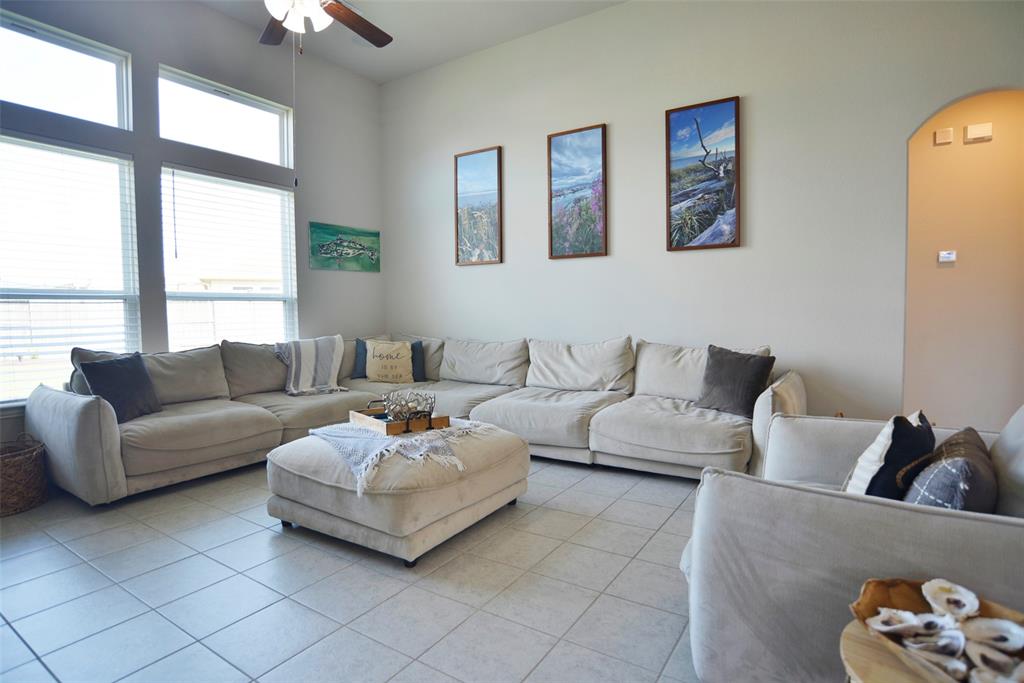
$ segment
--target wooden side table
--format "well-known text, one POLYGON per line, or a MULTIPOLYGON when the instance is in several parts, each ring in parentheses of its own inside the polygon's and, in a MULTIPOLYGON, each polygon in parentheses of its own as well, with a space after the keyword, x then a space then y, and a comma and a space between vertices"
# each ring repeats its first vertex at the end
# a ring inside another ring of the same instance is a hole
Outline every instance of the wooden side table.
POLYGON ((840 641, 840 654, 849 679, 853 683, 921 683, 922 679, 896 656, 868 633, 866 628, 857 620, 852 620, 843 630, 840 641))

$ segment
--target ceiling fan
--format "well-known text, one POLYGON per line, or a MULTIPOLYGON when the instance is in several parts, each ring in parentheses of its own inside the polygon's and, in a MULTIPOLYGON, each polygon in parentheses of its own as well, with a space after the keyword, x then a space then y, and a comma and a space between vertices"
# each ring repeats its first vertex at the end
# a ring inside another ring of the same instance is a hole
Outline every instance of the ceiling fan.
POLYGON ((260 44, 273 45, 281 45, 288 31, 305 34, 305 18, 309 19, 314 31, 322 31, 331 25, 333 21, 337 21, 376 47, 383 47, 392 42, 393 38, 347 5, 334 0, 264 0, 264 4, 272 16, 259 39, 260 44))

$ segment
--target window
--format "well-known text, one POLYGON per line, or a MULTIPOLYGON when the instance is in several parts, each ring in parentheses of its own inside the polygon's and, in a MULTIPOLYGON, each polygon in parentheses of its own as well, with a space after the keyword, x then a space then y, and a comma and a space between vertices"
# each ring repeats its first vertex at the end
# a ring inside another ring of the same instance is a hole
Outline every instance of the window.
POLYGON ((120 128, 130 128, 127 91, 128 75, 128 58, 127 54, 5 12, 0 15, 0 64, 4 65, 0 77, 0 99, 10 102, 120 128))
POLYGON ((0 401, 25 398, 38 383, 59 387, 70 377, 69 352, 73 346, 128 352, 139 348, 139 319, 132 167, 129 161, 0 136, 0 312, 0 401))
POLYGON ((160 137, 255 159, 282 166, 291 166, 291 110, 276 104, 166 67, 161 67, 159 83, 159 124, 160 137))
POLYGON ((297 332, 293 192, 166 167, 162 171, 162 217, 164 264, 170 350, 177 350, 218 343, 224 339, 266 343, 295 338, 297 332))

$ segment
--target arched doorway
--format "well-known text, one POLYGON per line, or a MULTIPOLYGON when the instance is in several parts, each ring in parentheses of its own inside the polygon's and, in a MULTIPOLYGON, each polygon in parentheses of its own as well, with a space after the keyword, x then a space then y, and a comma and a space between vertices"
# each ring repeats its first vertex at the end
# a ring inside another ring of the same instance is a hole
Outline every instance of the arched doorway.
POLYGON ((998 431, 1024 400, 1024 90, 986 92, 955 102, 928 119, 908 141, 908 221, 906 315, 903 400, 904 412, 922 409, 938 425, 956 427, 971 425, 980 430, 998 431), (969 130, 978 138, 972 139, 967 126, 991 124, 991 137, 984 137, 985 128, 969 130))

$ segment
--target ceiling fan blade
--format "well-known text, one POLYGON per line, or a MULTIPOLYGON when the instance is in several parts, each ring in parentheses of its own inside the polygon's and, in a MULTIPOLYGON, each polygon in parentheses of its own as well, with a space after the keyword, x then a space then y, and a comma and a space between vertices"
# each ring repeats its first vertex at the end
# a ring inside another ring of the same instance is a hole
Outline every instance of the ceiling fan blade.
POLYGON ((332 1, 324 5, 323 9, 333 18, 378 48, 383 47, 392 42, 393 38, 388 34, 360 15, 345 5, 339 2, 332 1))
POLYGON ((271 18, 259 38, 259 43, 267 45, 280 45, 283 41, 287 33, 287 29, 283 26, 282 22, 274 18, 271 18))

